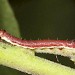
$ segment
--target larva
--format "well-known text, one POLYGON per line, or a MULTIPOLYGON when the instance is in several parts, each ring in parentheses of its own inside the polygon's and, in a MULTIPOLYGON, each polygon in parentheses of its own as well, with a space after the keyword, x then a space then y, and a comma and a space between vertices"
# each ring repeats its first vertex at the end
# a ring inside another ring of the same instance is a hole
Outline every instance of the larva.
POLYGON ((74 61, 75 61, 75 42, 74 41, 62 40, 23 40, 19 38, 13 36, 8 33, 4 30, 0 30, 0 38, 11 44, 18 46, 20 46, 24 48, 29 48, 30 50, 34 50, 36 52, 43 53, 47 53, 59 55, 70 57, 71 60, 74 61))

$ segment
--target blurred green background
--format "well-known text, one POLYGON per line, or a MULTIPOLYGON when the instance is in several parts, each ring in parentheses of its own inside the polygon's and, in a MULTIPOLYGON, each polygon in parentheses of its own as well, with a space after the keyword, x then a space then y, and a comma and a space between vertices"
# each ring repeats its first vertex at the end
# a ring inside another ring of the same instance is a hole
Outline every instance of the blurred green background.
POLYGON ((21 33, 22 37, 26 38, 27 39, 44 39, 42 38, 47 39, 58 39, 56 38, 61 39, 75 39, 75 0, 17 0, 19 1, 15 0, 9 0, 10 3, 13 9, 17 19, 20 26, 21 33))
MULTIPOLYGON (((6 26, 6 21, 7 23, 10 19, 9 18, 7 22, 7 18, 4 22, 4 17, 2 15, 3 13, 3 15, 6 14, 1 11, 3 10, 1 9, 8 10, 6 9, 5 9, 1 7, 0 6, 1 10, 0 8, 0 13, 2 12, 1 16, 0 19, 1 20, 0 23, 0 29, 4 29, 11 33, 12 34, 18 37, 22 37, 24 39, 34 39, 32 40, 39 39, 57 39, 74 40, 75 38, 75 0, 10 0, 8 1, 12 8, 16 18, 18 22, 16 26, 14 22, 16 20, 10 21, 6 26)), ((17 75, 25 75, 25 74, 20 72, 13 69, 8 68, 3 66, 0 66, 0 75, 14 75, 12 74, 17 75)), ((65 58, 65 57, 58 56, 59 61, 60 63, 70 67, 75 68, 75 67, 74 63, 69 60, 69 58, 65 58)), ((35 54, 38 56, 46 58, 55 62, 57 62, 56 57, 54 55, 44 54, 35 54)), ((12 19, 11 15, 10 18, 12 19)), ((9 14, 6 15, 9 16, 9 14)), ((2 0, 4 1, 6 0, 2 0)))

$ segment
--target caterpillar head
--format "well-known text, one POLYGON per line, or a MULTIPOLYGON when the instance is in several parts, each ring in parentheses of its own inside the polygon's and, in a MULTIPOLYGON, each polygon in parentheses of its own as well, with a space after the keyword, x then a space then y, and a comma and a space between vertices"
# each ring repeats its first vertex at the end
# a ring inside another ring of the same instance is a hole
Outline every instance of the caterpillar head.
POLYGON ((0 30, 0 37, 2 37, 6 31, 4 30, 0 30))

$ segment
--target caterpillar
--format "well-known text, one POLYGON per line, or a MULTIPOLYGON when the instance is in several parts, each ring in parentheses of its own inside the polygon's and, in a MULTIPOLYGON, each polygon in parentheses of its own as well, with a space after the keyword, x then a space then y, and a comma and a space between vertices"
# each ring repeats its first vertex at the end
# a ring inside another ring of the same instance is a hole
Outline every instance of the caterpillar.
POLYGON ((70 41, 66 40, 23 40, 19 38, 15 37, 8 33, 4 30, 0 30, 0 37, 3 41, 4 40, 9 43, 13 45, 19 46, 25 48, 27 48, 36 52, 41 53, 46 53, 59 55, 68 57, 73 61, 75 61, 75 42, 71 40, 70 41))

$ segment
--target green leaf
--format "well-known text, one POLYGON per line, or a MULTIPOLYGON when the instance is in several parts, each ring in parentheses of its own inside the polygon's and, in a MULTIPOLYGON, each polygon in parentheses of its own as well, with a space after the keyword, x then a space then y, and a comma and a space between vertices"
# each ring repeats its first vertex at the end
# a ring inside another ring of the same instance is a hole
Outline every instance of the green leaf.
POLYGON ((20 37, 19 26, 15 18, 15 16, 12 10, 10 4, 9 6, 8 0, 0 0, 0 29, 2 29, 6 30, 10 33, 17 37, 20 37))

